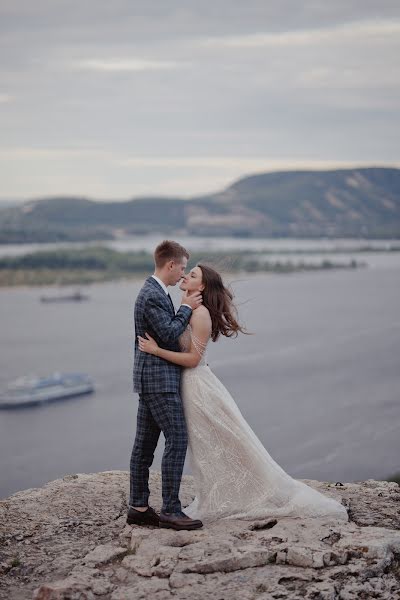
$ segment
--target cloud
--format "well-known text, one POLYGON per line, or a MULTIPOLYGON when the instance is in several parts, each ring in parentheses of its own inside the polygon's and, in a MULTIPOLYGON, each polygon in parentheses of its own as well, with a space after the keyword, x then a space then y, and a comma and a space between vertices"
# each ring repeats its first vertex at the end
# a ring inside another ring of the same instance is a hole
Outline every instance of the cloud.
POLYGON ((14 96, 10 95, 11 94, 0 93, 0 104, 6 104, 11 102, 14 100, 14 96))
POLYGON ((0 161, 34 161, 89 158, 98 159, 110 159, 112 154, 101 149, 80 147, 76 148, 44 147, 0 147, 0 161))
MULTIPOLYGON (((123 167, 150 168, 181 169, 203 169, 230 170, 244 173, 257 170, 269 171, 286 170, 319 170, 343 168, 350 168, 361 166, 360 162, 337 160, 309 159, 288 158, 280 159, 265 157, 215 156, 197 157, 137 157, 125 159, 118 163, 123 167)), ((396 161, 392 166, 400 166, 400 161, 396 161)), ((387 161, 381 164, 387 165, 387 161)), ((378 164, 375 160, 373 164, 378 164)))
POLYGON ((115 59, 81 59, 71 64, 75 68, 85 70, 105 72, 134 72, 153 71, 177 69, 183 68, 188 66, 188 63, 172 61, 151 60, 141 59, 113 58, 115 59))
POLYGON ((82 193, 99 197, 127 197, 141 193, 195 194, 223 187, 244 174, 266 170, 317 168, 396 163, 400 158, 398 141, 400 134, 400 83, 397 73, 400 48, 400 4, 394 0, 338 0, 334 3, 323 0, 252 0, 248 4, 235 0, 221 0, 217 2, 120 0, 117 7, 105 0, 87 0, 74 12, 67 1, 37 0, 33 7, 24 0, 2 0, 0 10, 0 128, 2 135, 0 150, 2 194, 26 196, 47 193, 82 193))
MULTIPOLYGON (((114 152, 101 148, 87 147, 83 145, 78 147, 0 147, 0 161, 4 162, 13 161, 43 161, 43 165, 49 160, 55 161, 88 159, 102 162, 114 167, 133 169, 156 169, 175 170, 186 169, 228 171, 232 171, 234 177, 236 173, 243 173, 262 170, 268 171, 289 170, 319 170, 370 166, 366 161, 318 159, 311 158, 307 159, 292 157, 272 158, 268 156, 232 156, 227 155, 187 156, 142 156, 130 157, 124 156, 122 152, 114 152)), ((400 167, 400 161, 383 161, 375 160, 370 164, 385 166, 400 167)))
POLYGON ((392 20, 388 21, 362 21, 330 27, 314 29, 291 31, 244 34, 232 36, 226 36, 210 37, 200 41, 201 45, 213 47, 241 48, 280 47, 291 47, 316 45, 316 44, 346 41, 355 41, 360 38, 369 38, 370 43, 378 38, 385 41, 388 36, 396 36, 400 34, 400 20, 392 20))
POLYGON ((158 168, 158 167, 170 169, 183 168, 219 169, 234 168, 254 168, 255 165, 265 164, 265 160, 258 158, 228 157, 221 156, 191 157, 135 157, 122 160, 119 165, 126 167, 151 168, 158 168))
POLYGON ((112 152, 99 148, 63 148, 48 147, 36 148, 22 147, 9 149, 3 146, 0 150, 0 167, 2 171, 2 185, 10 197, 30 198, 41 196, 55 196, 68 194, 91 197, 101 200, 126 199, 134 197, 155 195, 166 196, 176 195, 184 198, 221 191, 243 176, 261 172, 289 170, 314 170, 357 167, 376 165, 400 167, 400 162, 375 161, 367 162, 343 160, 304 159, 300 157, 277 158, 269 156, 256 156, 248 157, 223 155, 205 156, 179 156, 169 157, 159 156, 127 157, 121 152, 112 152))

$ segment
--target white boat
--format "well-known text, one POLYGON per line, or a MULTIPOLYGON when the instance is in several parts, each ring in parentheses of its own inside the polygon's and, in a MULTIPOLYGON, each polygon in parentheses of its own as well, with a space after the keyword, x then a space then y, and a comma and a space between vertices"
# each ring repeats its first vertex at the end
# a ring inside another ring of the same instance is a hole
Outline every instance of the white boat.
POLYGON ((9 384, 5 391, 0 396, 0 408, 9 408, 39 404, 56 400, 92 393, 94 390, 94 385, 91 379, 88 375, 80 373, 57 373, 47 377, 30 376, 22 377, 9 384))

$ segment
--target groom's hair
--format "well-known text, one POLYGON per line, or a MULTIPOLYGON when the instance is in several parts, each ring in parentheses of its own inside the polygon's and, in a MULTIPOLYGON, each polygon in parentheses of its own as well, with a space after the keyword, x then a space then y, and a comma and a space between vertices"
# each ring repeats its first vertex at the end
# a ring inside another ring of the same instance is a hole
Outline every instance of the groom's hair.
POLYGON ((189 254, 187 250, 177 242, 169 240, 165 240, 156 247, 154 254, 154 258, 155 264, 157 268, 162 268, 168 261, 172 260, 176 262, 181 262, 184 256, 189 260, 189 254))

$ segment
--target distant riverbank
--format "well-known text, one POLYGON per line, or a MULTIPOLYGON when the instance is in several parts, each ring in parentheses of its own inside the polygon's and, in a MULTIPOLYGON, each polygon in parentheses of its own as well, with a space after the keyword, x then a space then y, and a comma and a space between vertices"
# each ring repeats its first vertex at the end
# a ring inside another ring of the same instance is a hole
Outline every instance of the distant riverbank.
MULTIPOLYGON (((287 254, 296 255, 319 255, 323 256, 331 254, 349 255, 355 253, 362 253, 368 256, 372 254, 385 255, 400 253, 400 240, 396 239, 338 238, 257 238, 220 236, 214 237, 181 235, 173 237, 191 252, 240 252, 244 251, 263 252, 274 256, 287 254)), ((143 252, 152 253, 157 244, 165 237, 166 233, 161 231, 146 235, 137 235, 130 237, 122 237, 115 240, 108 240, 104 239, 96 241, 43 243, 17 243, 0 244, 0 258, 8 256, 20 256, 41 251, 54 251, 62 249, 69 250, 100 246, 123 252, 143 252)))
MULTIPOLYGON (((154 267, 152 254, 146 251, 132 252, 122 252, 101 246, 92 246, 78 249, 63 249, 30 253, 22 256, 7 256, 0 258, 0 286, 59 285, 67 285, 86 284, 132 278, 149 273, 154 267)), ((203 260, 216 266, 224 271, 253 273, 260 272, 285 273, 333 269, 353 269, 365 266, 364 262, 353 259, 346 262, 325 258, 317 262, 308 262, 304 259, 294 260, 287 257, 272 260, 265 251, 242 250, 237 252, 223 251, 208 253, 191 253, 190 264, 195 264, 203 260)))

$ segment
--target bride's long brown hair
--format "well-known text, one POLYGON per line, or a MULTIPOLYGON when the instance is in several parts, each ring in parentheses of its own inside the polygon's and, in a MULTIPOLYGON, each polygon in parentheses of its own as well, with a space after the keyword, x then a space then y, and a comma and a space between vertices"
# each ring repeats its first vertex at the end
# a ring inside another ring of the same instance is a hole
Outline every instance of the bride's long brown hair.
POLYGON ((248 333, 239 323, 237 319, 237 310, 233 303, 233 293, 225 286, 219 273, 209 266, 199 263, 196 265, 201 269, 202 275, 202 282, 205 287, 202 292, 203 304, 209 311, 212 323, 211 339, 215 342, 221 334, 226 337, 237 337, 238 333, 248 333))

